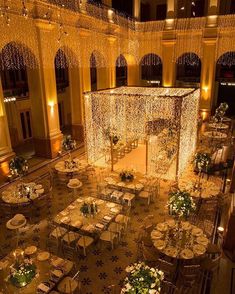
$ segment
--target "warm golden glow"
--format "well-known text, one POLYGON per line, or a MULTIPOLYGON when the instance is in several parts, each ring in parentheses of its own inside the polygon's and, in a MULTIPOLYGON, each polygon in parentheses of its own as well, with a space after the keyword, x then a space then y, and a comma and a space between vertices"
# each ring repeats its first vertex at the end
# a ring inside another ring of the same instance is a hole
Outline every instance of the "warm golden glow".
POLYGON ((197 129, 198 109, 200 90, 179 88, 164 88, 122 87, 109 90, 87 93, 85 103, 86 135, 86 140, 88 160, 93 163, 104 157, 110 145, 109 137, 107 137, 107 132, 118 136, 125 145, 129 140, 137 139, 143 142, 148 138, 149 141, 148 156, 149 173, 156 173, 159 165, 162 169, 163 164, 168 171, 173 164, 175 167, 171 169, 171 178, 175 177, 176 173, 181 174, 191 156, 195 152, 197 129))

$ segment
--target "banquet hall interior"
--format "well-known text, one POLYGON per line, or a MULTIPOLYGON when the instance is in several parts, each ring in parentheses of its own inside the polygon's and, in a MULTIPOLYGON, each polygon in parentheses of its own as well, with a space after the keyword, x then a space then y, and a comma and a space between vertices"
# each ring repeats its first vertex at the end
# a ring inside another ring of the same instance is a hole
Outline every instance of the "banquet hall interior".
POLYGON ((0 0, 0 294, 201 294, 235 294, 235 60, 235 2, 230 0, 0 0))

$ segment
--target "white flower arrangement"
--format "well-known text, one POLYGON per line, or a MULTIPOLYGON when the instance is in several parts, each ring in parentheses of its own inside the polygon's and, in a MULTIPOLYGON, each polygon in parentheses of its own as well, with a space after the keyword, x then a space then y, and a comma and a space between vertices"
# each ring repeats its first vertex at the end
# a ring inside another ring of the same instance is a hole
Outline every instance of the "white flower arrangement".
POLYGON ((194 161, 195 165, 198 169, 200 172, 204 169, 208 169, 209 166, 211 162, 211 158, 210 154, 206 153, 201 153, 199 152, 195 154, 194 161))
POLYGON ((178 191, 172 192, 169 195, 168 205, 167 203, 169 210, 169 212, 170 215, 175 215, 179 217, 188 217, 191 211, 194 211, 196 208, 196 206, 192 198, 188 192, 186 191, 176 190, 178 191))
POLYGON ((128 272, 128 276, 125 278, 123 287, 121 291, 121 294, 140 294, 138 293, 145 294, 159 294, 161 289, 161 282, 164 278, 164 273, 158 269, 147 266, 145 263, 141 262, 128 266, 126 269, 127 274, 128 272))

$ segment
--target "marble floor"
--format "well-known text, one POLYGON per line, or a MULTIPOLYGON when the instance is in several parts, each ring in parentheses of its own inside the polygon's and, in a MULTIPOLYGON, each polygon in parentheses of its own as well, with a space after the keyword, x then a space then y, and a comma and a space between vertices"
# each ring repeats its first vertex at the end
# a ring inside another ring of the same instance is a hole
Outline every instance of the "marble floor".
MULTIPOLYGON (((131 209, 131 223, 127 233, 122 238, 120 242, 116 244, 113 250, 108 246, 100 243, 94 244, 88 251, 87 257, 84 257, 82 253, 78 253, 78 261, 77 266, 80 272, 79 276, 82 286, 81 294, 107 294, 111 293, 109 286, 114 285, 120 286, 126 274, 125 271, 126 266, 138 259, 137 243, 137 239, 141 225, 145 217, 150 214, 154 215, 154 223, 163 221, 169 217, 166 205, 169 189, 172 182, 165 180, 161 180, 160 189, 160 195, 148 206, 146 200, 137 199, 131 209)), ((53 218, 59 212, 68 206, 74 199, 72 191, 65 184, 55 180, 53 187, 52 198, 47 207, 46 214, 39 214, 34 216, 33 221, 28 223, 27 227, 21 232, 20 239, 20 246, 25 246, 33 244, 43 249, 48 250, 46 240, 49 232, 48 224, 48 220, 53 218)), ((235 265, 224 256, 221 261, 220 271, 218 277, 213 281, 213 285, 210 294, 230 294, 230 286, 231 270, 235 265)), ((1 214, 0 219, 0 251, 3 256, 9 253, 14 247, 14 233, 6 228, 6 220, 1 214)), ((82 187, 79 191, 77 197, 83 197, 93 195, 99 181, 100 168, 96 168, 96 175, 84 181, 82 187)), ((42 174, 53 166, 57 162, 53 162, 43 167, 30 175, 31 178, 42 174)), ((190 164, 185 173, 185 177, 195 177, 190 164)), ((82 148, 73 155, 84 159, 84 154, 82 148)), ((220 185, 221 181, 216 177, 211 177, 215 184, 220 185)), ((227 213, 228 202, 223 213, 227 213)), ((194 292, 191 294, 199 294, 199 292, 194 292)), ((24 293, 23 290, 18 293, 24 293)))

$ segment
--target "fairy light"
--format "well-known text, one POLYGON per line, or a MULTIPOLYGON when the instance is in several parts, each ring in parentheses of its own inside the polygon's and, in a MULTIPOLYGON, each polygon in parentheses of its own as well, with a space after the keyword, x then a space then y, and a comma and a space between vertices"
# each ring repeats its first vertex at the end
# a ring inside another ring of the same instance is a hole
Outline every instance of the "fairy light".
POLYGON ((175 172, 170 171, 170 166, 179 162, 179 174, 181 174, 192 154, 194 154, 196 143, 198 106, 200 94, 200 90, 179 88, 122 87, 113 89, 86 93, 85 100, 85 129, 88 160, 93 163, 105 156, 105 152, 109 149, 110 142, 107 138, 107 130, 111 130, 111 132, 121 138, 120 141, 124 142, 137 138, 142 141, 146 139, 146 133, 151 134, 153 144, 150 144, 149 153, 149 173, 157 173, 156 166, 158 165, 167 167, 167 176, 173 179, 176 175, 175 172), (179 145, 179 157, 176 156, 179 145), (177 140, 180 135, 180 141, 177 140))
POLYGON ((25 4, 25 1, 23 0, 22 3, 22 16, 25 16, 23 17, 28 18, 28 10, 25 4))
POLYGON ((10 8, 9 1, 11 0, 4 0, 3 3, 2 7, 1 5, 0 8, 0 17, 2 17, 5 21, 6 25, 8 26, 10 25, 10 21, 9 12, 10 8))

